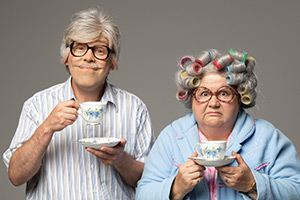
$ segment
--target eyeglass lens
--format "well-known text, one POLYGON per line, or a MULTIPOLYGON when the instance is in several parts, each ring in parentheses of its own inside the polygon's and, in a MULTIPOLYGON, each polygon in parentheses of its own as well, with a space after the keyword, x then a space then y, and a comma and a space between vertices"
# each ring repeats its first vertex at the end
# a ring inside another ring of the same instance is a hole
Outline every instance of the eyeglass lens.
POLYGON ((72 48, 71 50, 73 55, 76 56, 80 57, 85 55, 89 49, 92 49, 94 56, 99 59, 107 59, 109 52, 108 47, 100 45, 92 46, 94 47, 89 47, 87 44, 83 43, 73 43, 72 48))
POLYGON ((196 91, 195 96, 198 102, 204 102, 209 101, 212 97, 214 95, 220 100, 226 102, 230 102, 232 99, 234 95, 234 93, 230 88, 224 87, 222 88, 221 88, 216 92, 214 93, 210 90, 206 88, 200 88, 196 91))

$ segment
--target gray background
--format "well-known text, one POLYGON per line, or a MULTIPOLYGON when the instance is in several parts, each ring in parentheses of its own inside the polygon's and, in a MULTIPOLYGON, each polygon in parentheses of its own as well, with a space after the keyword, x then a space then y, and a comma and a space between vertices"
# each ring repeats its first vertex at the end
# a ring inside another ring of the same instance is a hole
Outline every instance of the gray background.
MULTIPOLYGON (((68 76, 63 65, 60 64, 59 48, 65 26, 69 24, 71 15, 77 11, 94 6, 100 6, 113 16, 122 33, 122 44, 119 71, 113 71, 109 77, 110 81, 120 87, 138 95, 146 104, 149 110, 156 136, 167 124, 188 112, 181 104, 177 102, 175 96, 177 88, 174 83, 174 75, 178 68, 177 62, 183 55, 196 55, 203 49, 215 48, 223 52, 231 48, 236 48, 245 50, 257 60, 256 71, 259 77, 259 90, 257 106, 249 111, 253 116, 270 121, 292 140, 299 154, 300 151, 299 120, 300 79, 299 54, 300 17, 299 0, 271 1, 253 0, 249 1, 241 0, 168 0, 162 1, 122 0, 118 1, 110 0, 69 0, 55 1, 31 0, 17 1, 1 1, 0 12, 1 42, 0 54, 1 62, 0 86, 1 90, 1 131, 0 152, 2 153, 7 149, 14 134, 23 102, 38 91, 66 80, 68 76)), ((25 186, 15 187, 8 180, 5 166, 2 161, 0 165, 0 176, 2 185, 0 189, 1 199, 24 199, 24 192, 25 186)))

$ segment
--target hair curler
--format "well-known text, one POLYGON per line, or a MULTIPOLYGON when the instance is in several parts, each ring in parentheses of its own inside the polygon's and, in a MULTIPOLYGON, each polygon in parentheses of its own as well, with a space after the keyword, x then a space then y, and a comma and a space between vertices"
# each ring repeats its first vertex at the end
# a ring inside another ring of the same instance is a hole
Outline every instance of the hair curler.
POLYGON ((182 78, 184 79, 179 79, 179 85, 184 88, 188 89, 192 88, 196 88, 199 87, 201 81, 199 77, 191 76, 186 76, 184 77, 182 78))
POLYGON ((232 64, 228 66, 227 67, 229 73, 240 73, 245 71, 246 70, 246 66, 244 62, 241 62, 237 60, 234 60, 232 64))
POLYGON ((183 101, 189 101, 191 97, 190 96, 188 91, 184 89, 180 89, 179 91, 178 89, 177 95, 178 96, 176 96, 178 100, 183 101))
POLYGON ((247 57, 248 53, 247 53, 243 51, 231 49, 227 52, 233 57, 231 58, 236 59, 242 62, 245 62, 247 57))
POLYGON ((186 76, 188 76, 187 72, 185 71, 187 70, 182 70, 184 71, 179 72, 179 79, 181 80, 186 76))
POLYGON ((243 94, 241 98, 241 102, 246 105, 250 105, 254 100, 256 96, 256 94, 254 93, 245 93, 247 94, 243 94))
POLYGON ((246 84, 240 84, 237 88, 237 92, 242 95, 247 93, 248 92, 248 88, 246 84))
POLYGON ((215 67, 217 70, 221 70, 222 68, 226 67, 232 63, 233 61, 233 60, 232 56, 228 53, 229 54, 226 54, 213 61, 213 63, 215 67))
POLYGON ((249 72, 252 72, 254 69, 255 63, 256 65, 256 60, 252 57, 247 57, 246 61, 245 62, 246 66, 247 66, 246 70, 249 72))
POLYGON ((243 73, 239 73, 235 74, 236 73, 229 73, 231 74, 227 74, 225 78, 226 79, 226 83, 230 85, 237 85, 245 81, 245 75, 243 73))
POLYGON ((183 57, 182 57, 179 63, 179 67, 183 70, 184 70, 186 66, 192 62, 194 62, 194 58, 191 56, 185 56, 183 57))
POLYGON ((194 63, 196 64, 190 64, 186 67, 186 71, 188 75, 193 76, 201 74, 202 70, 202 66, 198 63, 194 63))
POLYGON ((199 63, 202 67, 206 66, 208 63, 215 59, 218 54, 218 51, 214 49, 209 49, 211 50, 202 51, 198 57, 195 61, 195 62, 199 63))

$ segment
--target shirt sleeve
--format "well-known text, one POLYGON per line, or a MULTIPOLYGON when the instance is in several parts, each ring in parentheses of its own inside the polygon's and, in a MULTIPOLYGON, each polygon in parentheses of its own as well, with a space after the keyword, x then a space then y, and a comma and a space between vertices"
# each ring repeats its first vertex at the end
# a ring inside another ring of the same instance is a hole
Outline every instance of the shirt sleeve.
POLYGON ((141 162, 145 162, 146 159, 153 145, 155 138, 153 131, 149 113, 145 105, 145 104, 142 103, 139 107, 137 112, 136 121, 136 129, 137 131, 135 149, 135 159, 141 162))
POLYGON ((36 115, 32 105, 28 102, 23 105, 23 106, 16 131, 14 135, 10 145, 8 149, 4 152, 3 156, 3 160, 7 168, 8 168, 11 157, 16 150, 22 146, 25 142, 29 140, 29 139, 33 134, 34 133, 38 126, 36 121, 35 118, 36 115))

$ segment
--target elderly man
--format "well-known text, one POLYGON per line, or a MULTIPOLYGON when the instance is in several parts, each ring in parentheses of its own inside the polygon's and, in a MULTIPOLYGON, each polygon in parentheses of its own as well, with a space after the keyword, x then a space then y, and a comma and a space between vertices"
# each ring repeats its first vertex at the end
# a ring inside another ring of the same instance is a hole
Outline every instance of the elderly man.
POLYGON ((118 68, 118 60, 120 49, 120 36, 119 29, 109 16, 97 8, 91 8, 77 13, 73 16, 71 24, 66 28, 61 47, 62 62, 71 76, 67 81, 37 93, 24 103, 17 129, 10 146, 2 157, 8 169, 9 180, 16 186, 27 183, 25 199, 133 199, 135 195, 135 188, 143 170, 145 159, 151 149, 154 139, 150 118, 145 104, 136 96, 114 86, 107 82, 107 77, 110 71, 118 68), (88 101, 97 101, 107 103, 106 111, 103 118, 103 123, 99 126, 88 126, 89 132, 88 134, 84 119, 78 115, 79 103, 88 101), (97 137, 110 137, 121 138, 120 143, 114 147, 102 146, 100 150, 85 148, 75 141, 90 136, 97 137))

